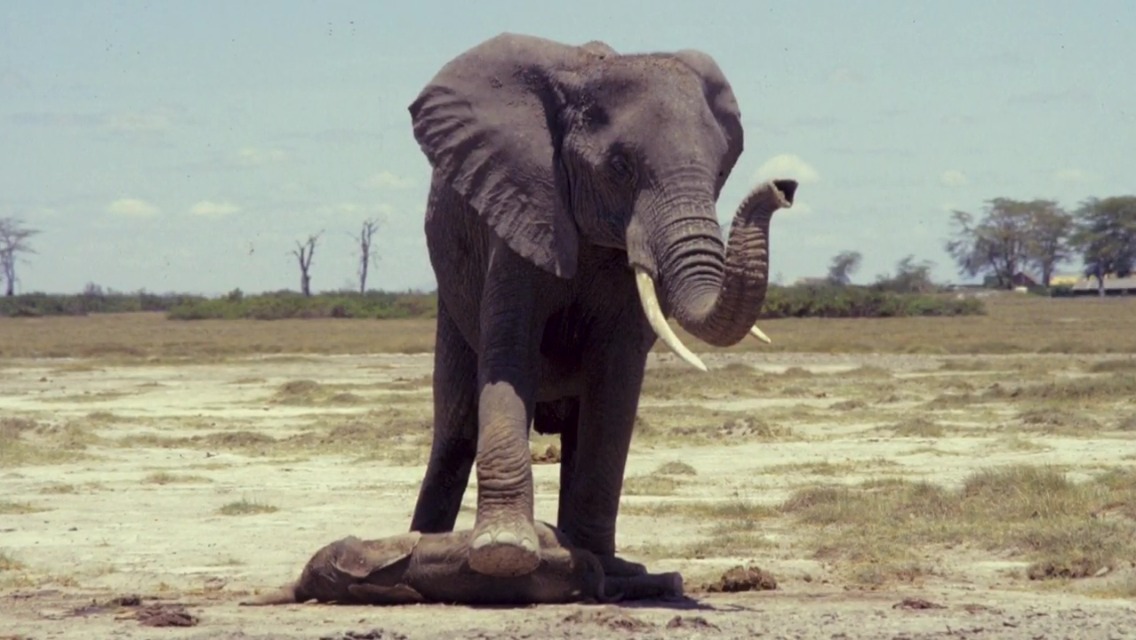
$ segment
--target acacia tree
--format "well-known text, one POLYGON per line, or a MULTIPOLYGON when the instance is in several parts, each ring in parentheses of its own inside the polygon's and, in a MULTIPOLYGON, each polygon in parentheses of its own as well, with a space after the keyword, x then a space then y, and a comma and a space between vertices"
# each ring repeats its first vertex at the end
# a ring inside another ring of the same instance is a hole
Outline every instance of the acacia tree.
POLYGON ((832 258, 828 271, 827 280, 831 285, 844 286, 850 284, 851 278, 851 274, 858 270, 862 261, 862 254, 856 251, 843 251, 832 258))
POLYGON ((1069 257, 1069 239, 1073 228, 1072 219, 1054 200, 1021 201, 1005 198, 997 198, 989 201, 981 218, 964 211, 954 211, 952 217, 956 231, 946 244, 946 250, 955 260, 961 274, 972 276, 985 275, 993 277, 1001 288, 1012 288, 1014 276, 1025 267, 1033 266, 1041 275, 1043 285, 1048 286, 1056 265, 1069 257))
POLYGON ((1099 295, 1105 296, 1104 279, 1108 274, 1123 277, 1131 275, 1136 268, 1136 196, 1122 196, 1102 199, 1094 198, 1087 200, 1077 211, 1077 227, 1073 242, 1082 251, 1083 271, 1086 276, 1096 278, 1099 295))
POLYGON ((27 227, 22 220, 10 217, 0 218, 0 276, 5 280, 5 296, 14 296, 16 280, 16 265, 20 258, 21 254, 30 254, 35 253, 29 242, 29 238, 39 233, 39 230, 27 227))
POLYGON ((301 293, 305 296, 311 296, 310 283, 310 268, 315 249, 319 239, 322 235, 323 231, 316 234, 310 235, 304 242, 296 241, 296 248, 290 253, 297 258, 301 273, 301 293))
POLYGON ((878 289, 903 293, 926 293, 934 291, 936 287, 931 277, 931 269, 935 266, 933 262, 926 260, 916 262, 914 255, 909 254, 897 262, 895 275, 883 274, 879 275, 874 286, 878 289))
POLYGON ((366 283, 371 263, 378 258, 374 251, 372 240, 374 235, 381 223, 374 217, 363 221, 359 234, 355 238, 359 248, 359 264, 358 268, 359 284, 359 293, 363 295, 366 291, 366 283))

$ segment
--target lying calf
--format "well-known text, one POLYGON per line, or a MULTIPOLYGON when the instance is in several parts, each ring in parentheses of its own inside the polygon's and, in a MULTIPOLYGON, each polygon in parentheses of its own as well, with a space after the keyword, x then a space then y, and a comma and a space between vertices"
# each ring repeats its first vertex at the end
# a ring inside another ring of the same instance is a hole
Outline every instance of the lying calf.
POLYGON ((299 580, 279 590, 242 603, 246 605, 266 605, 316 601, 329 603, 383 605, 431 602, 477 604, 520 604, 563 603, 581 601, 610 602, 621 600, 681 597, 683 580, 678 573, 649 574, 627 577, 606 577, 598 560, 592 553, 572 547, 560 531, 539 521, 536 526, 541 548, 541 562, 533 573, 516 577, 491 577, 471 571, 467 563, 470 530, 433 534, 410 533, 376 540, 364 540, 351 536, 332 543, 317 551, 303 570, 299 580))

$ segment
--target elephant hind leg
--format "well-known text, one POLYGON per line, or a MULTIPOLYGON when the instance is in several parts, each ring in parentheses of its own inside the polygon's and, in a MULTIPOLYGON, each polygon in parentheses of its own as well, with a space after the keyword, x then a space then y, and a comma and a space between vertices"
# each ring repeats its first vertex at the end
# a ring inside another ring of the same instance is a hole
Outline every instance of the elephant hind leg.
POLYGON ((476 455, 478 431, 477 416, 477 355, 464 339, 445 306, 440 302, 438 310, 433 385, 434 395, 434 424, 432 448, 424 479, 421 486, 410 529, 426 533, 448 532, 453 530, 476 455))

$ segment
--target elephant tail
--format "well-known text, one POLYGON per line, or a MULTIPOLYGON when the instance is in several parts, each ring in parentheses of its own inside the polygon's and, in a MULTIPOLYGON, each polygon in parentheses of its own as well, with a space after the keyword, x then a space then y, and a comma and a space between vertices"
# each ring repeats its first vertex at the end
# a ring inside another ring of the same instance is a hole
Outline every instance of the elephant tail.
POLYGON ((306 600, 299 592, 295 583, 293 583, 273 591, 259 595, 244 601, 239 602, 240 606, 258 606, 288 604, 293 604, 306 600))

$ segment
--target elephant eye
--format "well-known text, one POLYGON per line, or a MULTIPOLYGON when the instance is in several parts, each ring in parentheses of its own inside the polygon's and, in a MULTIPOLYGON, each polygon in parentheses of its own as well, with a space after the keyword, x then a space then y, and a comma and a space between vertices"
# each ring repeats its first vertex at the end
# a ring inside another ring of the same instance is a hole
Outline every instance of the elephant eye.
POLYGON ((634 178, 634 169, 629 159, 623 153, 615 153, 609 159, 609 164, 613 172, 622 179, 626 180, 630 180, 634 178))

